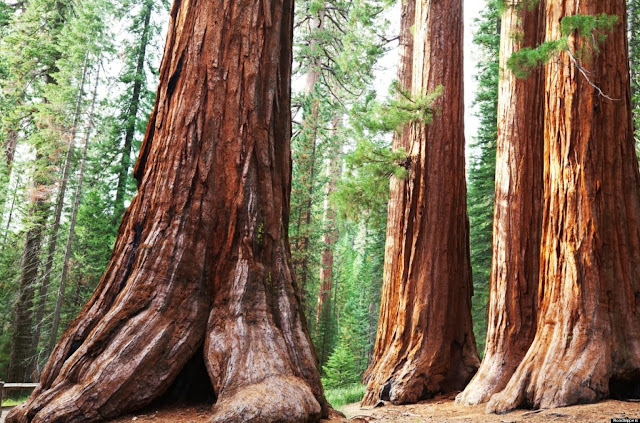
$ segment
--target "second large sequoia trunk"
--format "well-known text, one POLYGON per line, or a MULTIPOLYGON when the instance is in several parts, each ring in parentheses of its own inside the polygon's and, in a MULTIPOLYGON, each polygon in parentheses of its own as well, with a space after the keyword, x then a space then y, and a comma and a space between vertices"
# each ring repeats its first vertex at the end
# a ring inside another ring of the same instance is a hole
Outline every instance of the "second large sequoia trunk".
MULTIPOLYGON (((630 97, 625 0, 563 0, 546 2, 547 40, 561 37, 561 24, 564 16, 609 14, 620 18, 598 53, 581 55, 583 62, 579 65, 573 62, 569 52, 563 52, 560 58, 549 62, 546 69, 544 191, 538 328, 533 343, 505 389, 489 401, 488 411, 502 412, 521 406, 548 408, 592 402, 612 396, 637 397, 640 389, 640 181, 634 144, 630 97)), ((575 57, 591 40, 572 34, 569 44, 575 57)))
POLYGON ((26 403, 12 411, 7 422, 67 422, 103 420, 145 406, 162 395, 193 356, 203 349, 205 362, 217 400, 212 412, 214 422, 316 421, 329 413, 292 275, 287 230, 291 171, 290 154, 290 86, 293 6, 291 0, 175 0, 156 103, 135 172, 140 191, 124 217, 112 258, 94 296, 66 331, 42 374, 41 384, 26 403))
MULTIPOLYGON (((373 363, 367 372, 369 382, 363 404, 372 406, 381 400, 396 404, 413 403, 438 393, 463 389, 479 365, 470 315, 472 289, 466 195, 464 143, 462 56, 462 1, 408 0, 403 9, 403 36, 404 51, 401 71, 407 72, 411 69, 411 93, 415 98, 442 87, 442 96, 435 105, 439 110, 431 125, 413 123, 404 136, 398 137, 396 144, 403 143, 411 157, 410 177, 406 180, 393 182, 390 203, 382 306, 373 363), (413 43, 405 41, 413 32, 413 43)), ((409 89, 406 76, 401 73, 400 80, 409 89)))
POLYGON ((525 4, 528 0, 515 0, 505 10, 502 17, 500 64, 501 72, 499 86, 497 155, 492 265, 486 348, 482 363, 476 375, 456 401, 468 405, 486 402, 494 394, 503 389, 528 350, 536 331, 537 293, 539 276, 543 155, 543 126, 544 110, 543 97, 538 94, 544 87, 544 69, 537 69, 527 78, 517 78, 514 72, 508 68, 507 63, 512 54, 522 48, 538 46, 543 36, 543 1, 531 8, 525 4))

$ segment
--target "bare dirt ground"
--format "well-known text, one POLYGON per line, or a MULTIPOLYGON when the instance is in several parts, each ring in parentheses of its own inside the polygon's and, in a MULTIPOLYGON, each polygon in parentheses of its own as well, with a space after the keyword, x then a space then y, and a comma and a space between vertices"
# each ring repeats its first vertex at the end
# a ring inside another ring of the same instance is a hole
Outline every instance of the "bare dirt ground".
MULTIPOLYGON (((522 410, 504 415, 485 414, 484 406, 468 407, 454 405, 453 396, 441 397, 414 405, 362 409, 358 404, 347 405, 339 410, 345 414, 347 418, 336 418, 324 422, 381 423, 393 422, 404 423, 432 422, 447 423, 475 422, 484 423, 551 422, 602 422, 610 423, 612 418, 640 418, 640 402, 608 401, 596 404, 576 406, 551 410, 522 410)), ((114 421, 115 423, 144 422, 167 422, 179 423, 202 422, 208 421, 209 411, 209 406, 196 406, 153 410, 130 415, 114 421)))
POLYGON ((12 406, 10 407, 0 407, 0 423, 4 423, 6 417, 9 412, 13 407, 12 406))
POLYGON ((576 406, 551 410, 519 410, 505 415, 485 414, 485 405, 469 407, 455 405, 453 397, 442 397, 415 405, 399 406, 390 406, 374 409, 361 409, 358 403, 346 406, 342 411, 354 423, 373 422, 377 423, 390 422, 453 422, 460 423, 464 422, 495 423, 537 422, 603 422, 610 423, 612 418, 640 418, 640 403, 632 402, 609 401, 596 404, 576 406))

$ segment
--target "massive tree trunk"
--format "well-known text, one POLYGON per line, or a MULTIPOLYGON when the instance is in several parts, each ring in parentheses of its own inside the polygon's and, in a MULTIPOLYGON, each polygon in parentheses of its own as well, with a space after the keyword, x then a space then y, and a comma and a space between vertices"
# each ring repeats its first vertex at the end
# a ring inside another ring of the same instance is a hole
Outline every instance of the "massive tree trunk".
MULTIPOLYGON (((634 117, 634 130, 636 134, 640 134, 640 0, 627 0, 628 12, 628 23, 629 45, 630 72, 632 104, 634 117)), ((636 150, 640 154, 640 138, 636 137, 636 150)))
POLYGON ((157 99, 134 174, 140 188, 122 222, 113 256, 95 294, 63 335, 43 373, 39 387, 26 403, 12 411, 7 422, 55 422, 100 421, 145 406, 162 395, 192 358, 201 351, 217 400, 212 412, 214 422, 275 421, 296 422, 315 421, 329 413, 292 275, 287 232, 291 176, 290 147, 291 126, 290 103, 293 3, 289 0, 177 0, 173 7, 157 99))
MULTIPOLYGON (((462 0, 437 1, 421 0, 415 4, 415 20, 407 12, 412 6, 405 6, 403 29, 414 33, 411 87, 412 95, 417 96, 434 91, 441 85, 444 93, 435 106, 441 110, 430 125, 414 124, 407 131, 407 150, 411 156, 410 175, 407 180, 394 182, 389 215, 388 245, 386 252, 382 309, 374 359, 368 371, 369 381, 363 404, 372 405, 381 400, 399 404, 416 402, 437 393, 462 389, 472 377, 479 364, 471 322, 471 299, 472 291, 465 177, 462 59, 462 0)), ((405 50, 402 67, 406 72, 408 55, 405 50)))
MULTIPOLYGON (((599 1, 562 0, 546 2, 547 40, 559 39, 563 16, 607 14, 619 16, 619 20, 598 53, 583 56, 581 65, 589 72, 583 73, 565 52, 547 65, 544 173, 544 209, 542 230, 539 317, 536 335, 528 352, 504 390, 489 401, 488 411, 503 412, 521 406, 548 408, 593 402, 612 396, 637 396, 640 392, 640 181, 634 145, 630 97, 625 0, 599 1)), ((586 41, 574 35, 570 39, 571 51, 579 51, 586 41)))
MULTIPOLYGON (((397 314, 399 304, 398 297, 401 282, 400 267, 400 256, 396 253, 402 249, 401 243, 402 239, 398 234, 402 233, 405 223, 404 219, 405 207, 404 199, 406 182, 392 175, 390 186, 383 277, 379 322, 372 360, 370 365, 363 375, 363 381, 366 385, 371 377, 371 371, 377 367, 378 360, 382 358, 391 341, 394 329, 394 324, 382 325, 381 322, 391 322, 397 314)), ((410 91, 412 83, 413 49, 414 40, 412 30, 415 14, 415 0, 402 1, 401 18, 401 25, 399 34, 400 56, 398 71, 398 79, 401 90, 410 91)), ((408 152, 411 144, 410 133, 408 125, 394 134, 392 149, 396 151, 402 149, 408 152)))
POLYGON ((535 335, 540 254, 540 238, 542 214, 542 194, 544 102, 540 94, 544 85, 544 72, 540 68, 525 79, 517 78, 507 66, 507 61, 513 53, 525 47, 535 47, 543 40, 543 1, 533 8, 523 5, 527 0, 513 2, 505 11, 502 18, 500 63, 501 75, 499 86, 497 155, 492 264, 487 339, 483 360, 477 374, 456 401, 470 406, 488 401, 491 396, 503 389, 526 353, 535 335))

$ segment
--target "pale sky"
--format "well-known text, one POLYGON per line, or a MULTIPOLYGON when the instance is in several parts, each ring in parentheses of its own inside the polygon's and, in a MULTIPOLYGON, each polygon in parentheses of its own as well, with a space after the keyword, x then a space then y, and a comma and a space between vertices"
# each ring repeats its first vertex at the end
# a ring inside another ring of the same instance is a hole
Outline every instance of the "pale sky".
MULTIPOLYGON (((477 55, 477 48, 473 44, 473 38, 476 28, 474 21, 486 5, 486 0, 464 0, 464 73, 465 95, 465 130, 467 146, 471 142, 478 130, 479 121, 474 115, 475 109, 471 107, 474 99, 477 86, 474 78, 477 55)), ((375 86, 377 91, 380 96, 385 96, 388 92, 389 83, 397 78, 397 70, 398 55, 397 48, 387 54, 381 61, 377 75, 375 86)), ((392 30, 398 30, 400 18, 400 1, 389 12, 388 18, 392 24, 392 30)), ((471 149, 467 148, 467 157, 470 150, 471 149)))
POLYGON ((465 77, 465 108, 466 106, 465 125, 466 141, 468 145, 477 132, 479 121, 473 116, 474 110, 471 106, 475 95, 476 83, 473 77, 475 70, 475 63, 477 58, 475 54, 476 50, 472 42, 475 30, 474 19, 479 16, 480 12, 486 6, 486 0, 464 0, 464 5, 465 31, 464 38, 465 48, 464 67, 465 77))

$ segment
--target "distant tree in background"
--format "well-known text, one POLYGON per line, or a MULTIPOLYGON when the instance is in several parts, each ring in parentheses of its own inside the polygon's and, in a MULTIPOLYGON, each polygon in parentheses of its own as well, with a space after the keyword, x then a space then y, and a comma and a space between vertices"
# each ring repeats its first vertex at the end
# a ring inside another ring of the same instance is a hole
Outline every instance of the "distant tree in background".
MULTIPOLYGON (((72 4, 45 0, 33 0, 16 8, 4 9, 6 22, 0 19, 0 124, 5 157, 2 163, 0 206, 1 236, 0 269, 6 289, 0 299, 0 310, 4 310, 0 325, 0 376, 18 380, 36 378, 59 334, 94 289, 110 255, 118 223, 113 220, 114 200, 112 196, 122 167, 112 165, 122 149, 120 141, 114 142, 114 115, 135 123, 138 137, 145 124, 148 107, 154 96, 148 94, 148 87, 156 77, 148 68, 158 44, 160 21, 157 12, 166 13, 163 3, 154 3, 155 18, 151 18, 145 41, 148 45, 143 76, 128 77, 124 74, 117 80, 103 72, 99 79, 99 67, 108 61, 117 63, 120 56, 130 63, 132 54, 118 56, 118 49, 131 53, 126 44, 130 37, 138 37, 134 21, 119 42, 125 45, 115 45, 109 26, 117 19, 127 23, 129 11, 145 10, 134 2, 117 3, 106 0, 82 0, 72 4), (128 106, 122 113, 114 112, 118 106, 111 96, 129 91, 125 85, 141 80, 138 118, 131 120, 126 117, 128 106), (25 369, 6 373, 11 348, 13 369, 19 363, 24 363, 25 369), (96 83, 109 88, 99 90, 105 98, 91 95, 96 83), (94 130, 101 134, 98 142, 90 144, 84 152, 94 130), (24 249, 21 260, 16 254, 18 249, 24 249), (25 208, 25 199, 35 205, 25 208)), ((132 193, 129 189, 124 197, 129 198, 132 193)))
POLYGON ((293 263, 305 305, 305 310, 321 367, 326 363, 339 337, 339 321, 343 316, 336 301, 336 287, 339 261, 334 259, 334 251, 344 226, 358 225, 358 219, 340 221, 333 196, 342 178, 345 152, 353 142, 352 130, 345 117, 350 106, 367 94, 373 82, 375 64, 386 51, 391 40, 386 38, 387 19, 384 12, 391 2, 387 0, 346 1, 340 0, 302 1, 297 3, 296 48, 296 73, 304 82, 302 92, 294 94, 294 135, 292 140, 293 172, 290 227, 293 263))
POLYGON ((479 353, 483 354, 486 335, 489 292, 489 282, 491 271, 493 217, 496 158, 498 90, 499 71, 500 23, 500 0, 489 0, 476 22, 477 28, 472 42, 479 47, 475 78, 478 84, 474 102, 479 125, 477 133, 470 142, 468 173, 468 208, 470 227, 471 260, 473 272, 474 295, 472 299, 472 311, 474 330, 479 353))

